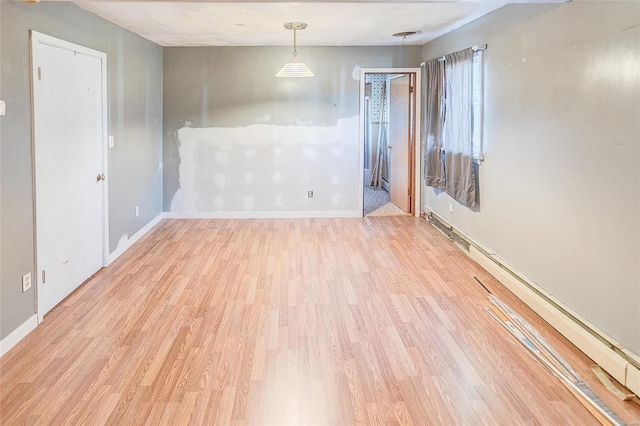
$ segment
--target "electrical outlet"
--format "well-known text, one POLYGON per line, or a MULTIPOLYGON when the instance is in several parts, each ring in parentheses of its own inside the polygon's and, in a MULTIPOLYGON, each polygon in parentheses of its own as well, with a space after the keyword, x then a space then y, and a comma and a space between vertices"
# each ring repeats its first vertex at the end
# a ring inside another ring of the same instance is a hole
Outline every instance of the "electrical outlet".
POLYGON ((449 204, 449 214, 452 214, 453 212, 453 205, 451 204, 449 204))
POLYGON ((140 213, 139 206, 136 206, 135 211, 135 216, 138 217, 140 213))
POLYGON ((313 196, 313 191, 308 191, 308 198, 312 198, 313 196))
POLYGON ((25 292, 31 288, 31 274, 30 272, 22 276, 22 292, 25 292))

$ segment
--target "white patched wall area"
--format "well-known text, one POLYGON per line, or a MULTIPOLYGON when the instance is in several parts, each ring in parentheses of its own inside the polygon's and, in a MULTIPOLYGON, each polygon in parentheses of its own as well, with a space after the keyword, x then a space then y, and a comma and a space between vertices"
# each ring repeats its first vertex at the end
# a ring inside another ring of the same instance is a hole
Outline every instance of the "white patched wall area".
POLYGON ((340 215, 360 215, 358 191, 359 177, 358 156, 358 115, 350 118, 338 120, 335 126, 288 126, 268 124, 255 124, 244 127, 182 128, 177 131, 180 158, 179 175, 180 186, 172 200, 171 212, 182 213, 228 213, 230 218, 236 213, 258 217, 271 212, 315 212, 340 215), (308 191, 313 191, 313 198, 308 198, 308 191))

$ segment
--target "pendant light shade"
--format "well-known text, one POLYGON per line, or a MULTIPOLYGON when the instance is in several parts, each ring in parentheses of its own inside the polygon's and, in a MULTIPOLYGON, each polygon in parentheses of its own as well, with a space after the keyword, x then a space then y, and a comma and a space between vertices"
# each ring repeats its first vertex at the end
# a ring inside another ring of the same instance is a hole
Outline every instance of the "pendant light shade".
POLYGON ((305 77, 314 77, 315 75, 303 62, 297 59, 297 45, 296 34, 297 30, 301 30, 307 27, 307 23, 297 22, 292 22, 284 24, 285 29, 293 30, 294 34, 293 58, 282 67, 275 77, 285 78, 290 77, 296 78, 305 77))
POLYGON ((276 75, 276 77, 314 77, 315 75, 308 67, 308 66, 294 57, 291 61, 284 64, 280 71, 276 75))

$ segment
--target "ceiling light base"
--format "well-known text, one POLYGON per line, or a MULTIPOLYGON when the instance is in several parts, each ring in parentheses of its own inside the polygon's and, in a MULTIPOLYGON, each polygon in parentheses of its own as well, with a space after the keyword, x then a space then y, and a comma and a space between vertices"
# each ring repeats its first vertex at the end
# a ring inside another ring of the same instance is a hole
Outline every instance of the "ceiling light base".
POLYGON ((301 22, 289 22, 284 24, 284 28, 288 29, 289 30, 302 30, 306 28, 307 28, 307 23, 301 22))
POLYGON ((419 34, 420 33, 421 33, 420 29, 415 31, 405 31, 392 34, 393 37, 400 37, 404 38, 419 34))

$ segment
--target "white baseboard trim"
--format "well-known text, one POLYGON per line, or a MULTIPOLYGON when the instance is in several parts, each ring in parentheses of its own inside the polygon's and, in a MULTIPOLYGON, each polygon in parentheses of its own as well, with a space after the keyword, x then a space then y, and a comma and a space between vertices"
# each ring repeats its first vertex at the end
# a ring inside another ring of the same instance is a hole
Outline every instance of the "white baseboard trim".
POLYGON ((508 266, 503 260, 487 251, 466 235, 453 227, 441 217, 433 214, 434 218, 449 227, 458 236, 470 243, 468 251, 461 247, 463 251, 559 332, 619 382, 637 395, 640 395, 640 371, 637 367, 640 363, 640 357, 600 330, 591 323, 522 275, 508 266), (631 359, 634 363, 630 363, 627 359, 631 359))
POLYGON ((32 331, 37 327, 38 323, 36 314, 35 314, 26 321, 10 334, 1 341, 0 342, 0 357, 5 354, 32 331))
POLYGON ((248 219, 271 218, 277 219, 288 218, 349 218, 362 217, 364 212, 356 210, 354 211, 276 211, 254 212, 164 212, 164 218, 169 219, 248 219))
POLYGON ((112 263, 134 244, 139 240, 155 226, 163 219, 164 215, 163 212, 153 219, 131 237, 127 240, 125 244, 116 248, 116 250, 108 255, 107 260, 107 267, 112 263))

